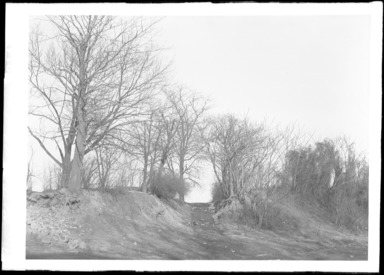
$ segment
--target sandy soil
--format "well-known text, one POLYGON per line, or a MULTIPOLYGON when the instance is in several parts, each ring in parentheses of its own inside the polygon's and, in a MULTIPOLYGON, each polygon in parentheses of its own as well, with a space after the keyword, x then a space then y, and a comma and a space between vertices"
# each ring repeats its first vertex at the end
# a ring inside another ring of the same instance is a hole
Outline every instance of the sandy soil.
POLYGON ((29 204, 27 215, 27 236, 26 255, 27 259, 126 259, 207 260, 212 259, 245 260, 367 260, 367 235, 358 235, 337 231, 333 228, 327 228, 335 234, 320 235, 286 232, 278 233, 262 230, 253 230, 230 222, 218 221, 216 224, 211 216, 215 213, 209 204, 192 204, 183 206, 177 203, 165 204, 159 200, 145 197, 139 198, 149 200, 153 206, 136 213, 125 204, 127 197, 115 198, 103 209, 102 205, 109 199, 99 197, 91 208, 88 200, 80 198, 79 206, 71 209, 67 206, 47 207, 45 202, 44 206, 33 203, 29 204), (47 225, 45 231, 40 229, 43 215, 46 219, 44 223, 58 224, 59 230, 47 225), (115 208, 122 205, 122 209, 115 208))

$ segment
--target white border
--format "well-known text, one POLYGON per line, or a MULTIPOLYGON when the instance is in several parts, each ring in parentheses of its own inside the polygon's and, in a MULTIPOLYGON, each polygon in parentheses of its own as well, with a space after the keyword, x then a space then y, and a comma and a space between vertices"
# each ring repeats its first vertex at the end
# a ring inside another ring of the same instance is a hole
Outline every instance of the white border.
POLYGON ((381 163, 380 159, 381 111, 381 81, 382 2, 375 2, 363 4, 216 4, 205 3, 199 4, 44 4, 6 4, 6 41, 8 62, 5 81, 4 150, 4 159, 2 261, 4 270, 46 269, 53 270, 177 270, 204 271, 314 271, 379 272, 379 260, 380 175, 381 163), (235 16, 278 15, 306 16, 317 15, 370 15, 372 19, 370 101, 370 187, 369 260, 361 262, 323 261, 164 261, 94 261, 43 260, 25 261, 25 183, 27 156, 27 118, 26 114, 28 87, 26 80, 28 76, 27 69, 28 24, 29 16, 44 14, 99 14, 157 16, 235 16))

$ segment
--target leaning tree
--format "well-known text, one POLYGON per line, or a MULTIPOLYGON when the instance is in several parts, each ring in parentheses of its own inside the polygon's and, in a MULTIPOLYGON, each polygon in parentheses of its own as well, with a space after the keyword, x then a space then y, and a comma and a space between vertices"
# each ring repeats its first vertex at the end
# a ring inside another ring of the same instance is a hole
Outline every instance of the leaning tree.
POLYGON ((75 191, 80 190, 84 156, 101 145, 103 140, 119 135, 120 130, 141 114, 141 105, 163 84, 165 68, 158 60, 152 41, 153 22, 144 22, 140 17, 127 20, 109 16, 47 16, 47 30, 53 33, 47 35, 40 32, 38 28, 31 31, 29 52, 30 56, 29 66, 32 100, 30 115, 39 118, 43 126, 38 129, 29 128, 30 133, 52 160, 62 168, 61 185, 75 191))

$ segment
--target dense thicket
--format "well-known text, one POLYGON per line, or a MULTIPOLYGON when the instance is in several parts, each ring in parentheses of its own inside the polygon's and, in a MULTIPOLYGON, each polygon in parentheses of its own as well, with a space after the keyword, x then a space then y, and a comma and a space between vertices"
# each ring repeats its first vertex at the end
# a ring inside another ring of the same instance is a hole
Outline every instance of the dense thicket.
POLYGON ((332 221, 350 227, 360 226, 368 216, 368 204, 369 168, 368 164, 364 158, 357 155, 352 143, 349 143, 346 139, 332 140, 327 139, 323 141, 315 143, 315 146, 302 147, 295 150, 291 150, 287 153, 284 168, 285 184, 289 185, 292 192, 300 196, 310 200, 314 200, 329 211, 332 221))
MULTIPOLYGON (((268 211, 268 207, 272 207, 285 197, 293 195, 296 201, 301 203, 301 207, 306 208, 323 209, 327 214, 325 218, 336 224, 352 229, 361 229, 367 225, 368 213, 368 202, 369 168, 368 164, 363 156, 358 156, 353 145, 344 138, 334 140, 326 139, 320 142, 316 142, 314 146, 299 146, 294 149, 285 150, 284 158, 281 163, 275 165, 274 169, 269 171, 268 179, 274 178, 273 182, 262 180, 263 184, 258 184, 261 175, 256 171, 266 169, 258 166, 252 177, 248 177, 248 181, 242 181, 241 186, 245 191, 245 197, 249 202, 244 204, 245 209, 251 208, 258 226, 267 226, 267 222, 263 223, 263 219, 268 211)), ((219 203, 228 199, 224 192, 225 184, 219 181, 213 186, 212 193, 213 200, 219 203)), ((233 200, 244 201, 244 195, 240 193, 235 194, 233 200)), ((238 189, 240 185, 234 182, 238 189)), ((259 162, 261 166, 266 165, 259 162)))

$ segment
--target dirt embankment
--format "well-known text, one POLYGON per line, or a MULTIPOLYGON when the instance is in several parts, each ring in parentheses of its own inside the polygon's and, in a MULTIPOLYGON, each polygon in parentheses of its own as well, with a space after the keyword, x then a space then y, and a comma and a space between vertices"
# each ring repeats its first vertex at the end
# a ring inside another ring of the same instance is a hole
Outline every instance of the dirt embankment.
POLYGON ((213 219, 214 211, 209 204, 182 204, 174 200, 165 202, 153 196, 139 192, 125 192, 121 191, 101 192, 84 190, 80 195, 74 195, 64 189, 56 192, 34 193, 28 195, 27 212, 27 258, 86 259, 226 259, 256 259, 264 260, 271 259, 294 260, 367 260, 367 236, 357 236, 337 231, 329 227, 324 227, 325 233, 316 235, 311 233, 294 235, 289 232, 276 233, 269 231, 254 231, 224 219, 213 219))

